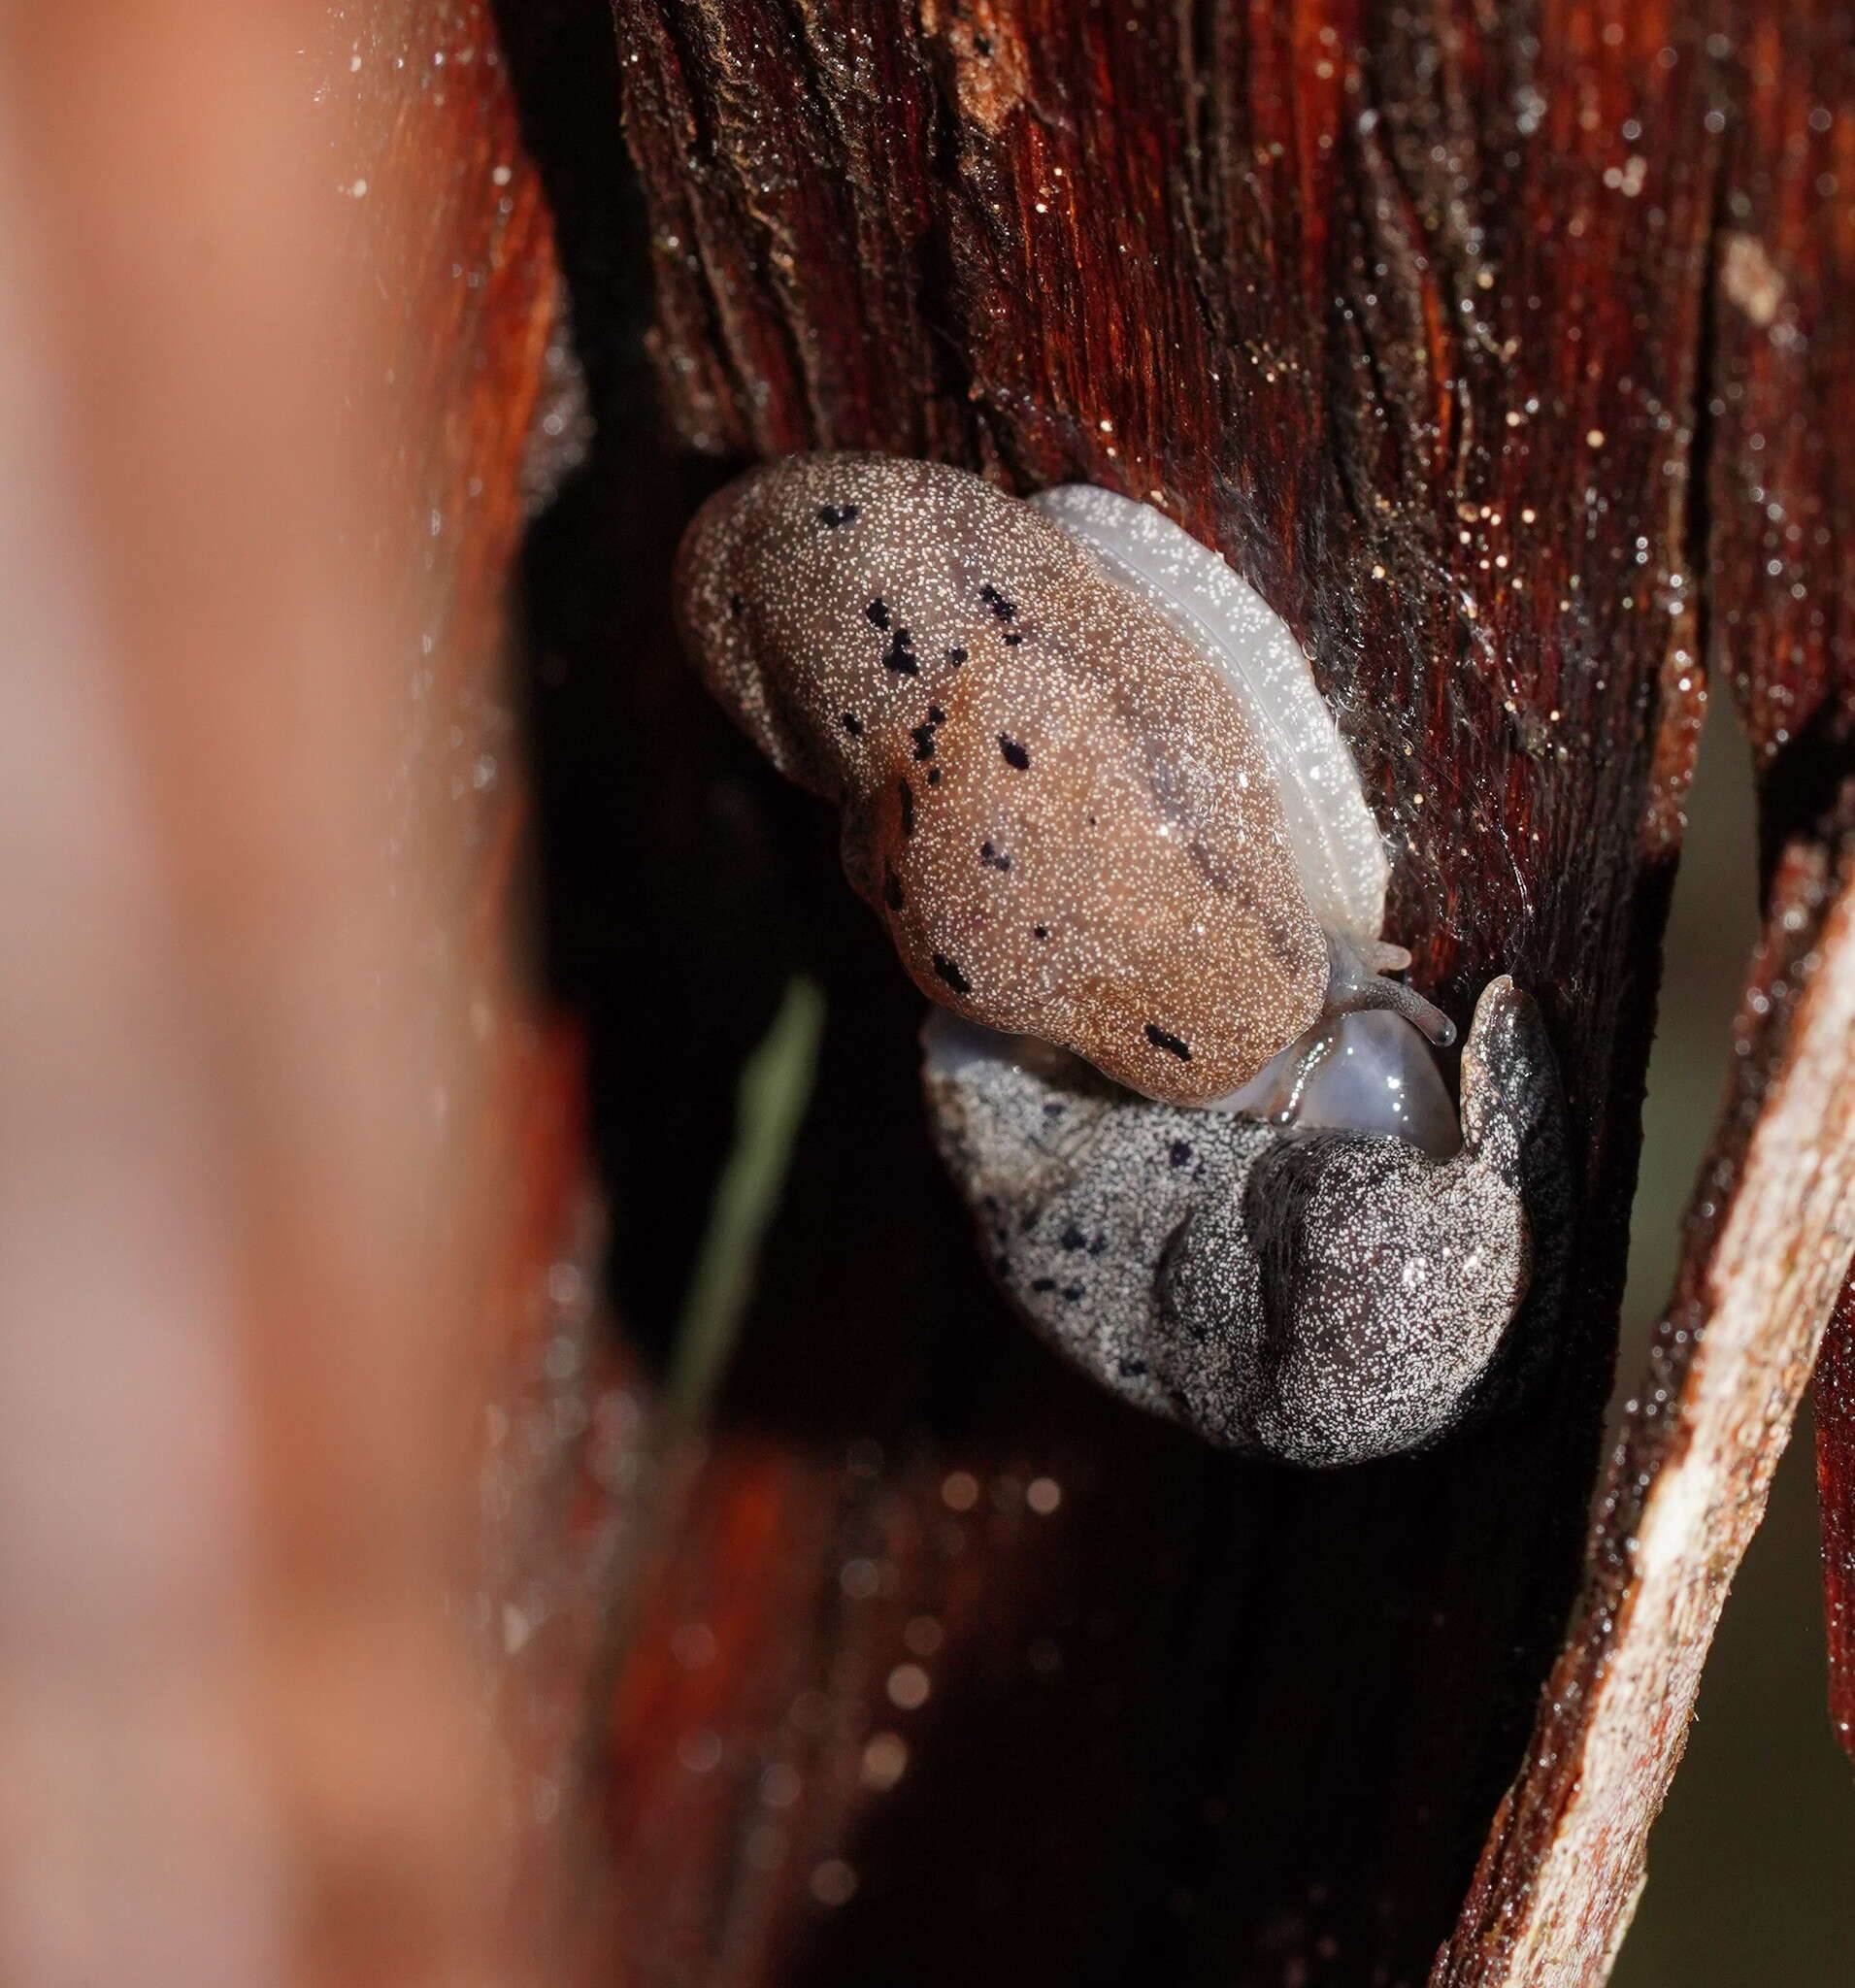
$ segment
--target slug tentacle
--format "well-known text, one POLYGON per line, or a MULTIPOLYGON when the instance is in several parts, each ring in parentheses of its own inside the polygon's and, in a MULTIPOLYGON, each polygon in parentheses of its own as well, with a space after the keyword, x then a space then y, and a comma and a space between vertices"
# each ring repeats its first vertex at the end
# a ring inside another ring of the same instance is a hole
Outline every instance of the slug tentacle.
POLYGON ((1409 952, 1375 942, 1361 942, 1340 933, 1328 934, 1330 967, 1326 1010, 1331 1013, 1387 1011, 1396 1013, 1439 1046, 1450 1046, 1456 1040, 1456 1028, 1450 1019, 1413 988, 1384 977, 1388 971, 1401 971, 1409 964, 1409 952), (1388 967, 1387 957, 1398 963, 1388 967))

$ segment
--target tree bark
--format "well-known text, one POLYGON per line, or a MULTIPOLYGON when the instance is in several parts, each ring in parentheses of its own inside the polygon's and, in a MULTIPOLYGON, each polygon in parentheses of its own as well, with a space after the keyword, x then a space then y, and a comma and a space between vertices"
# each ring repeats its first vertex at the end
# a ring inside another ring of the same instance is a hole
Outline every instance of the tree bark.
MULTIPOLYGON (((1582 1598, 1543 1698, 1525 1768, 1503 1810, 1440 1979, 1457 1982, 1600 1980, 1643 1879, 1645 1837, 1681 1752, 1703 1659, 1732 1574, 1756 1524, 1855 1241, 1855 1130, 1848 1117, 1855 1038, 1850 835, 1855 811, 1855 557, 1842 534, 1855 519, 1831 441, 1855 414, 1855 369, 1838 329, 1855 298, 1854 182, 1844 121, 1855 75, 1848 13, 1829 7, 1727 20, 1730 90, 1708 306, 1706 604, 1710 674, 1733 689, 1757 770, 1768 927, 1748 978, 1725 1110, 1688 1215, 1674 1289, 1599 1499, 1582 1598)), ((1818 1388, 1833 1706, 1847 1703, 1848 1464, 1855 1441, 1835 1343, 1818 1388)))
POLYGON ((646 1575, 605 1746, 624 1971, 638 1981, 1226 1981, 1599 1980, 1621 1930, 1697 1664, 1847 1254, 1842 1122, 1845 858, 1824 816, 1850 763, 1849 573, 1826 439, 1847 430, 1845 134, 1845 18, 1827 0, 1768 22, 1734 5, 1243 7, 615 1, 617 75, 648 242, 609 179, 613 134, 582 13, 507 25, 558 214, 602 438, 588 477, 533 554, 538 725, 562 985, 591 1017, 597 1127, 615 1192, 616 1287, 637 1343, 662 1340, 720 1137, 731 1068, 793 964, 821 973, 834 1013, 815 1108, 729 1393, 646 1575), (1016 489, 1082 478, 1158 504, 1226 554, 1299 632, 1358 757, 1396 859, 1389 930, 1458 1020, 1490 975, 1510 971, 1545 1007, 1575 1127, 1580 1213, 1552 1377, 1524 1415, 1418 1458, 1320 1477, 1239 1465, 1119 1409, 1052 1365, 984 1291, 920 1130, 911 1071, 915 1006, 836 878, 825 823, 750 763, 680 674, 666 626, 668 552, 699 491, 744 457, 815 446, 878 448, 966 462, 1016 489), (1661 930, 1709 671, 1735 679, 1761 755, 1773 899, 1736 1090, 1666 1332, 1588 1552, 1586 1511, 1609 1375, 1661 930), (666 439, 637 409, 626 274, 647 251, 666 439), (1760 1280, 1784 1238, 1800 1252, 1790 1310, 1760 1280))

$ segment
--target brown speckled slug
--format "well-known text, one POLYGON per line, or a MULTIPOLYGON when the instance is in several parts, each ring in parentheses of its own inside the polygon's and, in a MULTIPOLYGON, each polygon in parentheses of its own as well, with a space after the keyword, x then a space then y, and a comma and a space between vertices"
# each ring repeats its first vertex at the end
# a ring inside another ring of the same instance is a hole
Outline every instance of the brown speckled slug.
POLYGON ((1350 757, 1286 628, 1223 562, 1152 509, 1089 488, 1054 490, 1025 506, 955 468, 896 458, 823 454, 781 460, 740 479, 704 507, 679 552, 682 622, 709 684, 783 774, 843 807, 843 858, 852 884, 885 919, 903 962, 924 994, 983 1026, 1058 1043, 1143 1094, 1188 1107, 1227 1097, 1324 1014, 1364 1008, 1394 1008, 1447 1042, 1451 1025, 1378 969, 1406 966, 1408 955, 1380 942, 1387 860, 1350 757))
POLYGON ((1498 1391, 1510 1321, 1556 1261, 1565 1165, 1556 1078, 1533 1005, 1505 981, 1485 993, 1464 1059, 1463 1129, 1424 1040, 1452 1041, 1448 1020, 1388 975, 1409 960, 1380 936, 1389 864, 1353 763, 1292 635, 1225 563, 1150 507, 1079 485, 1018 502, 955 468, 874 455, 814 454, 765 465, 719 492, 691 524, 678 560, 679 613, 708 683, 780 771, 842 807, 844 864, 925 994, 978 1027, 932 1026, 926 1083, 943 1153, 975 1211, 998 1278, 1038 1332, 1118 1393, 1226 1444, 1319 1465, 1351 1461, 1431 1441, 1498 1391))

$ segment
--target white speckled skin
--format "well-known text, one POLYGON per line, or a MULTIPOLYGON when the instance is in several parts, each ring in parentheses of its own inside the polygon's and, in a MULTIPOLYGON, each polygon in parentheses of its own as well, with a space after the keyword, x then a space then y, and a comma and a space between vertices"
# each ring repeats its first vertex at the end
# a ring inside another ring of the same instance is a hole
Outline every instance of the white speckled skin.
POLYGON ((1176 1104, 1202 1105, 1237 1089, 1327 1011, 1395 1006, 1447 1038, 1448 1023, 1375 969, 1407 959, 1379 943, 1386 857, 1349 757, 1286 628, 1222 561, 1150 508, 1077 487, 1025 506, 960 470, 896 458, 821 453, 765 465, 719 492, 692 523, 679 559, 679 611, 707 681, 781 771, 843 806, 845 872, 882 917, 922 992, 982 1025, 1069 1046, 1128 1087, 1176 1104))
POLYGON ((1122 1398, 1184 1424, 1216 1444, 1315 1468, 1360 1462, 1430 1444, 1520 1386, 1541 1347, 1525 1319, 1550 1316, 1560 1279, 1569 1213, 1567 1161, 1556 1071, 1534 1004, 1504 977, 1484 990, 1463 1056, 1463 1146, 1441 1161, 1396 1138, 1273 1127, 1236 1114, 1183 1110, 1131 1098, 1072 1060, 1065 1069, 995 1036, 938 1017, 928 1027, 924 1081, 940 1150, 972 1209, 994 1276, 1038 1335, 1122 1398))

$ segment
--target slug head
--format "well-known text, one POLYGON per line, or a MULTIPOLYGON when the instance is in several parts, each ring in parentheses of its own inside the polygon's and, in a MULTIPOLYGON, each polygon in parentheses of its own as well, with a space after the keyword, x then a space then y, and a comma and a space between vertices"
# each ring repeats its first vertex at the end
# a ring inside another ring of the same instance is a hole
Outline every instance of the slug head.
POLYGON ((1149 602, 1114 583, 1071 537, 1035 511, 957 469, 897 458, 828 454, 790 458, 750 473, 712 498, 691 526, 679 557, 678 603, 686 639, 711 687, 779 770, 844 808, 844 863, 852 883, 885 920, 905 965, 925 994, 986 1027, 1061 1044, 1133 1090, 1178 1105, 1204 1104, 1240 1086, 1321 1013, 1331 973, 1328 947, 1296 872, 1271 766, 1243 712, 1189 640, 1149 602))

